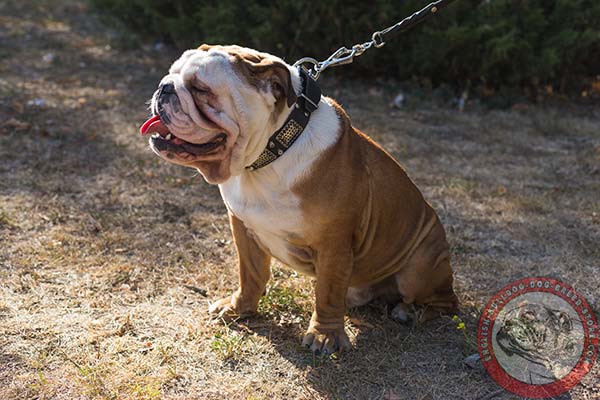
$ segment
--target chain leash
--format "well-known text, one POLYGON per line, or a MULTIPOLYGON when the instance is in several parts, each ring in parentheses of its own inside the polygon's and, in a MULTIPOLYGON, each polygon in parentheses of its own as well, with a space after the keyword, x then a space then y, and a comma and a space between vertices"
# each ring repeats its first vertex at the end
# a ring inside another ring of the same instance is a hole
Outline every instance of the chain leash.
POLYGON ((431 16, 435 14, 442 8, 446 6, 454 0, 439 0, 429 4, 422 9, 405 18, 399 22, 383 30, 374 32, 371 37, 371 40, 360 44, 356 44, 350 49, 345 47, 341 47, 332 54, 324 61, 319 61, 310 57, 305 57, 300 59, 294 63, 295 67, 304 67, 313 79, 317 80, 322 72, 328 68, 352 63, 355 57, 359 56, 372 47, 379 48, 383 47, 386 43, 387 36, 407 30, 431 16))

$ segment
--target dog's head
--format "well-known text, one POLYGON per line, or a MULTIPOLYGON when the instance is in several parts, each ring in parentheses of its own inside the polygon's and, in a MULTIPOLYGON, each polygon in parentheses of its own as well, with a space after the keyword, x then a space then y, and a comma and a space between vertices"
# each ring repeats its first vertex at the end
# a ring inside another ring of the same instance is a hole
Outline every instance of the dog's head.
POLYGON ((239 46, 218 46, 202 45, 198 49, 186 51, 171 67, 168 74, 163 77, 151 100, 152 117, 140 128, 143 134, 154 133, 149 140, 152 150, 162 158, 176 164, 197 168, 208 183, 223 183, 233 175, 238 175, 260 155, 267 143, 269 136, 282 125, 296 99, 301 83, 297 71, 277 57, 239 46))

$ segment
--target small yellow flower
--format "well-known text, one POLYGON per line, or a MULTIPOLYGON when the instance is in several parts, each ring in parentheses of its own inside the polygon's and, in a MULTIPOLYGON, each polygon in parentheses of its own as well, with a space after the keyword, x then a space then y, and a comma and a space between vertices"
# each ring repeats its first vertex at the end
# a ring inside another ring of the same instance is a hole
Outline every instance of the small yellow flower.
POLYGON ((453 321, 460 321, 460 317, 459 317, 456 315, 455 314, 452 318, 453 321))
POLYGON ((457 326, 457 330, 458 329, 460 330, 465 329, 465 324, 464 322, 460 322, 457 326))

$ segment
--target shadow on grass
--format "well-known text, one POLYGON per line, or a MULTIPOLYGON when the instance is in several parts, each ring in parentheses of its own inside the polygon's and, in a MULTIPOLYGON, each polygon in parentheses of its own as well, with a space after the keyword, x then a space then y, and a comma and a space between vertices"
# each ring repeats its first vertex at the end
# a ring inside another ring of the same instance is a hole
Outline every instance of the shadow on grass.
MULTIPOLYGON (((4 387, 8 387, 13 380, 15 375, 21 370, 25 369, 27 367, 27 363, 23 359, 22 357, 16 354, 5 352, 0 346, 0 389, 4 387)), ((0 393, 2 393, 1 389, 0 393)))
MULTIPOLYGON (((305 388, 307 392, 328 398, 359 399, 372 398, 474 398, 485 395, 490 389, 491 379, 487 377, 482 367, 474 370, 463 365, 463 359, 477 350, 470 343, 466 343, 463 334, 456 329, 456 323, 449 317, 443 317, 418 327, 398 323, 388 318, 387 307, 381 304, 374 304, 350 310, 348 315, 352 323, 346 329, 354 339, 354 347, 350 352, 331 356, 314 354, 300 344, 308 322, 282 324, 259 315, 230 325, 231 329, 243 331, 248 327, 255 333, 268 339, 279 354, 297 368, 306 373, 310 387, 305 388), (467 379, 472 382, 490 381, 485 387, 471 397, 457 391, 461 387, 456 385, 432 387, 430 374, 442 370, 446 375, 446 379, 467 379)), ((476 326, 476 319, 468 314, 463 318, 470 328, 476 326)))
MULTIPOLYGON (((49 204, 64 205, 78 214, 111 215, 132 221, 137 206, 153 207, 153 216, 172 223, 197 209, 210 214, 223 214, 225 209, 219 200, 217 188, 200 183, 193 170, 168 165, 157 158, 148 148, 146 139, 138 136, 137 128, 148 114, 146 103, 167 65, 159 65, 149 54, 131 52, 126 54, 112 50, 106 43, 106 38, 87 25, 85 5, 47 1, 26 7, 12 0, 3 9, 7 23, 1 28, 7 40, 0 43, 0 53, 8 55, 0 63, 3 74, 0 84, 0 189, 3 195, 24 199, 26 203, 44 208, 49 204), (53 5, 67 8, 77 14, 66 20, 62 15, 53 16, 53 5), (160 194, 160 190, 166 190, 161 201, 153 199, 160 194), (196 207, 187 200, 193 196, 196 201, 196 207)), ((165 53, 161 59, 168 60, 173 56, 165 53)))

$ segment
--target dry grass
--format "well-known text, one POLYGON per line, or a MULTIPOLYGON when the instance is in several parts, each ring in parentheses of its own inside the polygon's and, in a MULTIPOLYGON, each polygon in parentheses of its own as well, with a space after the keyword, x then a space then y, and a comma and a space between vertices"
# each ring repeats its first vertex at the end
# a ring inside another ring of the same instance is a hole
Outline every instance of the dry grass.
MULTIPOLYGON (((277 265, 259 317, 229 325, 207 319, 208 301, 228 294, 236 285, 235 261, 225 212, 216 188, 206 185, 193 171, 171 166, 153 156, 135 130, 146 115, 144 104, 175 52, 148 49, 116 50, 108 46, 120 36, 100 24, 87 6, 74 1, 7 1, 0 4, 0 399, 153 399, 372 398, 393 399, 508 398, 481 369, 469 370, 461 361, 471 352, 478 310, 491 294, 511 280, 532 275, 556 276, 572 284, 585 295, 597 312, 600 302, 600 117, 596 110, 580 109, 474 112, 462 113, 421 103, 406 110, 389 110, 390 89, 364 97, 368 89, 325 81, 327 89, 347 108, 356 125, 375 137, 400 159, 442 217, 451 242, 466 338, 449 317, 420 328, 399 325, 388 319, 381 305, 351 311, 347 326, 356 350, 337 358, 315 357, 298 346, 311 309, 312 282, 277 265), (207 298, 184 285, 206 289, 207 298)), ((566 399, 587 399, 600 397, 598 366, 566 399)))

